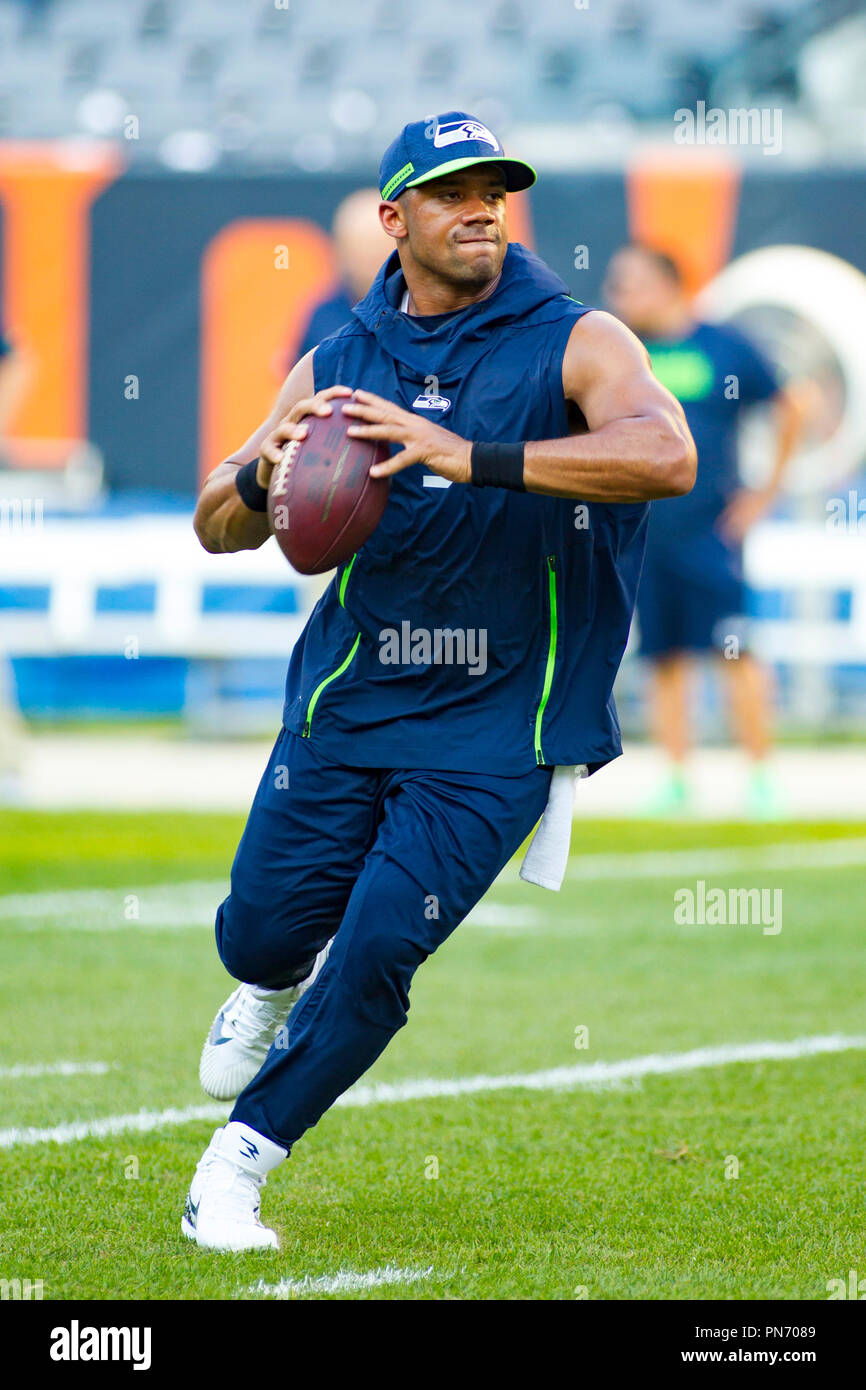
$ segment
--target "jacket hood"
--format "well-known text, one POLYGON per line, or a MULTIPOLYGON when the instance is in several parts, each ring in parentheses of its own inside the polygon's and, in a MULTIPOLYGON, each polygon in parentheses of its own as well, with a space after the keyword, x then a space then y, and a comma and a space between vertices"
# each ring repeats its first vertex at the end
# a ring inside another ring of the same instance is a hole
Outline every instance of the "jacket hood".
POLYGON ((569 297, 568 287, 540 258, 519 243, 511 243, 506 251, 499 283, 490 297, 448 316, 434 327, 421 327, 416 319, 398 310, 406 285, 397 252, 393 252, 381 268, 367 294, 352 311, 389 355, 423 377, 436 364, 438 376, 443 380, 456 377, 485 350, 491 329, 502 328, 538 310, 550 301, 569 297))

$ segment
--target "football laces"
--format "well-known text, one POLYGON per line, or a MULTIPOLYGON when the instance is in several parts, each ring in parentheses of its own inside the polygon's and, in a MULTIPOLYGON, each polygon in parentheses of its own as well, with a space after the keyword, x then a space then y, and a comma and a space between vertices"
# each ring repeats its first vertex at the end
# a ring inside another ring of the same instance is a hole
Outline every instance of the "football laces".
POLYGON ((291 440, 284 449, 281 460, 277 467, 274 483, 274 492, 281 492, 285 488, 294 459, 302 441, 298 440, 291 440))

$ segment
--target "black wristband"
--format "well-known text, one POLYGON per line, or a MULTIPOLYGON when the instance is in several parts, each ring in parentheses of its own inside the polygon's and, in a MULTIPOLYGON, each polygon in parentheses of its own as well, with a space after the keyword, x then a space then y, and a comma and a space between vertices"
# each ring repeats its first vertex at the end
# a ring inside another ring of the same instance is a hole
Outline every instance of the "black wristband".
POLYGON ((268 489, 263 487, 259 484, 256 475, 258 458, 238 468, 235 479, 237 491, 246 507, 253 512, 263 513, 267 511, 268 489))
POLYGON ((520 491, 526 491, 523 479, 525 444, 521 443, 475 443, 471 445, 471 480, 474 486, 493 486, 520 491))

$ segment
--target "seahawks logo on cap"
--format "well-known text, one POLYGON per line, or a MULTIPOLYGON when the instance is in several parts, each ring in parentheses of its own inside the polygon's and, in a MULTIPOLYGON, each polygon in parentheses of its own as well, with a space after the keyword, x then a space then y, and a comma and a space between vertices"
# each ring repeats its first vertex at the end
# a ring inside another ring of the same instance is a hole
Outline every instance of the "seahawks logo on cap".
POLYGON ((455 121, 438 124, 434 137, 434 147, 441 148, 460 142, 473 141, 480 141, 488 144, 496 151, 500 150, 499 143, 487 127, 475 120, 467 119, 460 121, 455 121))

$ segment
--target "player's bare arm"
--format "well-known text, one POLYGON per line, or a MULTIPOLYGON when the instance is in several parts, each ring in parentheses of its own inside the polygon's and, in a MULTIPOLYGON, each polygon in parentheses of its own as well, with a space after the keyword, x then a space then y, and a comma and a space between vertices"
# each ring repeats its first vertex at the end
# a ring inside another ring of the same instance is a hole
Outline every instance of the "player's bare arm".
POLYGON ((718 521, 718 527, 725 539, 734 544, 742 542, 749 529, 761 519, 775 503, 789 463, 800 443, 807 413, 807 388, 802 384, 789 384, 777 393, 772 403, 775 435, 775 455, 770 476, 761 488, 741 488, 733 496, 718 521))
POLYGON ((645 348, 627 327, 606 312, 594 311, 581 317, 573 327, 563 360, 563 388, 566 399, 578 407, 586 422, 587 432, 552 441, 528 442, 524 456, 524 483, 528 491, 604 503, 640 502, 687 494, 694 484, 697 462, 696 450, 680 404, 653 375, 645 348))
POLYGON ((261 488, 267 489, 273 468, 279 461, 283 449, 288 442, 305 437, 307 426, 302 423, 305 416, 331 414, 329 401, 336 397, 351 395, 350 388, 337 385, 315 394, 312 350, 297 363, 284 382, 271 413, 267 419, 234 454, 217 466, 206 479, 198 501, 193 524, 202 546, 212 554, 259 548, 271 533, 267 513, 253 511, 245 504, 237 490, 236 477, 241 467, 257 459, 256 481, 261 488))
MULTIPOLYGON (((572 330, 563 361, 563 389, 567 400, 580 409, 588 431, 553 440, 530 442, 525 445, 523 481, 527 491, 591 502, 627 503, 686 494, 694 484, 697 454, 680 405, 652 374, 646 350, 628 328, 606 313, 596 311, 582 316, 572 330)), ((360 389, 343 410, 360 421, 348 431, 355 437, 401 443, 402 449, 389 460, 370 469, 375 476, 389 476, 414 463, 423 463, 432 471, 455 482, 470 483, 472 442, 360 389)))

